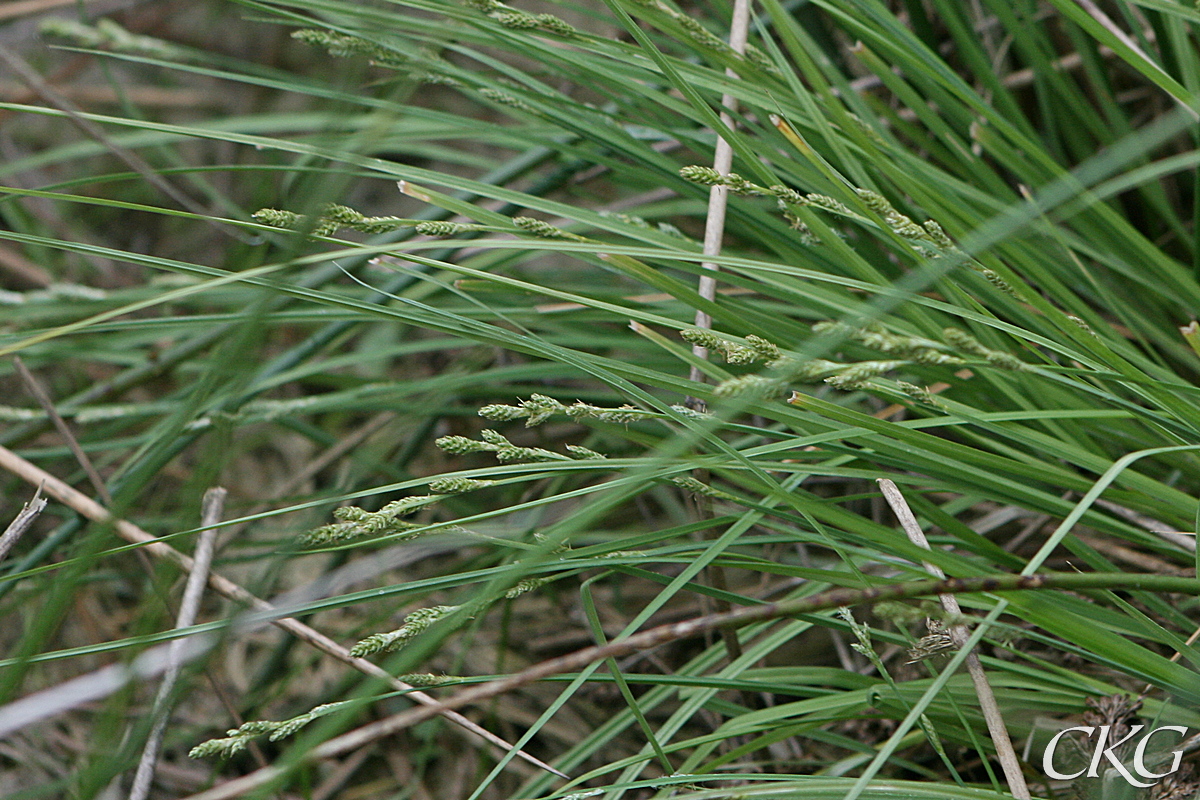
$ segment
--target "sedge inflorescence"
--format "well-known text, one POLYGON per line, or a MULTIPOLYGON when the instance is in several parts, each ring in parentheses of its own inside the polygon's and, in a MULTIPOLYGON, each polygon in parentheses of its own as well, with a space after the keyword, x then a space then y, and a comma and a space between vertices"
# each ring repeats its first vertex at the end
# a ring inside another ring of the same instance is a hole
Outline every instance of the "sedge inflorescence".
MULTIPOLYGON (((344 543, 362 539, 398 535, 402 538, 414 538, 430 530, 430 526, 412 523, 401 518, 438 502, 447 496, 473 491, 494 485, 494 481, 459 477, 436 479, 429 484, 432 494, 406 497, 389 502, 377 511, 372 512, 356 506, 344 506, 335 510, 332 515, 339 521, 319 527, 301 535, 299 539, 301 546, 310 547, 344 543)), ((453 526, 448 526, 448 530, 459 530, 453 526)))
MULTIPOLYGON (((713 390, 718 396, 760 400, 776 398, 784 392, 790 383, 822 381, 840 390, 851 391, 869 388, 873 379, 902 368, 913 366, 959 367, 977 359, 995 368, 1026 371, 1030 367, 1012 354, 984 346, 968 333, 956 328, 946 328, 943 333, 944 342, 886 330, 877 324, 855 327, 839 322, 827 321, 814 324, 813 334, 854 342, 883 354, 889 358, 843 363, 819 358, 803 360, 784 353, 778 345, 752 333, 740 340, 706 329, 684 329, 680 335, 689 343, 722 354, 729 364, 762 364, 769 373, 741 375, 724 381, 713 390)), ((942 407, 929 391, 899 380, 895 385, 903 393, 928 405, 942 407)))
POLYGON ((349 229, 368 234, 384 233, 413 225, 410 220, 392 216, 382 216, 370 217, 344 205, 331 203, 326 205, 315 219, 286 210, 268 208, 260 209, 251 215, 255 221, 273 227, 292 230, 301 230, 310 228, 313 236, 329 236, 343 229, 349 229))
POLYGON ((314 720, 352 704, 357 701, 341 701, 320 705, 301 715, 282 721, 263 720, 247 722, 237 728, 228 730, 226 737, 210 739, 192 748, 188 755, 192 758, 201 758, 213 756, 228 758, 245 749, 251 741, 262 736, 267 736, 268 740, 274 742, 294 734, 314 720))
POLYGON ((374 634, 359 641, 350 650, 351 656, 364 657, 382 652, 393 652, 403 647, 411 640, 425 631, 436 622, 459 610, 460 606, 454 605, 439 605, 413 611, 406 616, 400 628, 387 632, 374 634))

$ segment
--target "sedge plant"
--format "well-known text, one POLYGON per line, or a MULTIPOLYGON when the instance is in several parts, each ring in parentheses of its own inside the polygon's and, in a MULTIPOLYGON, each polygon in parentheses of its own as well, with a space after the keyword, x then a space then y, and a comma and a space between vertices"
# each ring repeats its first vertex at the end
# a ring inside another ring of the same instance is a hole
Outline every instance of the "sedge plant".
MULTIPOLYGON (((0 110, 52 143, 3 164, 3 250, 40 266, 1 293, 0 356, 18 355, 51 385, 50 411, 12 391, 0 408, 0 445, 89 493, 85 470, 50 426, 56 415, 100 473, 109 510, 187 552, 204 489, 223 484, 231 493, 215 568, 349 650, 343 661, 255 623, 244 603, 210 600, 197 626, 170 631, 178 564, 141 559, 104 524, 85 524, 66 506, 0 564, 6 651, 0 686, 4 704, 105 665, 124 664, 174 635, 208 635, 181 675, 162 753, 161 796, 267 796, 485 798, 991 798, 1110 796, 1112 774, 1061 782, 1041 770, 1045 733, 1119 706, 1121 721, 1200 728, 1194 592, 1200 460, 1200 381, 1196 12, 1189 4, 976 1, 755 0, 745 48, 728 45, 731 3, 619 0, 577 2, 244 0, 191 11, 271 42, 272 53, 198 46, 178 29, 150 32, 66 17, 42 29, 59 56, 95 62, 122 99, 111 109, 82 108, 53 92, 0 110), (956 615, 913 597, 880 611, 802 605, 836 588, 858 603, 932 575, 968 580, 956 615), (148 107, 131 85, 177 82, 252 99, 232 113, 148 107), (463 711, 503 742, 484 744, 446 716, 408 725, 412 686, 447 700, 490 684, 496 691, 463 711), (963 660, 975 653, 1021 763, 1007 776, 963 660), (722 621, 617 657, 621 640, 646 628, 726 612, 722 621), (881 499, 879 478, 899 486, 929 547, 911 542, 881 499), (728 194, 719 253, 703 244, 713 186, 728 194), (594 646, 597 658, 522 680, 523 669, 594 646), (712 167, 718 140, 733 154, 729 171, 712 167), (401 690, 363 663, 400 675, 401 690)), ((100 797, 126 780, 151 726, 137 720, 154 689, 126 681, 90 704, 17 728, 18 749, 66 725, 41 761, 3 767, 19 797, 100 797)), ((1139 798, 1194 797, 1200 781, 1188 760, 1139 798)))

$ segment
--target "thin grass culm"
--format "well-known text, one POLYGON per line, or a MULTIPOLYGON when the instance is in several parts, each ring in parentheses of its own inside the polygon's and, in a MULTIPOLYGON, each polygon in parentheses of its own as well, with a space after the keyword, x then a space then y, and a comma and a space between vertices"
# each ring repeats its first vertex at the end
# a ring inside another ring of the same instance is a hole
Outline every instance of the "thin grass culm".
MULTIPOLYGON (((1010 793, 1016 798, 1028 800, 1031 796, 994 694, 977 654, 969 653, 966 659, 966 665, 975 688, 992 741, 1003 769, 1010 793)), ((894 482, 888 479, 878 479, 884 498, 895 513, 910 542, 925 550, 931 549, 929 543, 902 494, 894 482)), ((947 615, 960 616, 962 612, 957 599, 952 595, 943 595, 939 599, 947 615)), ((959 624, 949 628, 949 636, 957 646, 961 647, 966 643, 968 636, 967 626, 959 624)), ((945 578, 945 573, 935 565, 927 562, 922 564, 928 572, 939 578, 945 578)))
POLYGON ((1199 16, 1189 2, 742 0, 395 0, 386 3, 199 0, 153 4, 0 3, 4 164, 0 166, 0 515, 9 529, 0 537, 0 796, 209 800, 260 796, 416 800, 724 800, 728 798, 1186 800, 1200 796, 1197 548, 1200 488, 1199 16), (202 508, 210 486, 226 487, 220 519, 202 508))

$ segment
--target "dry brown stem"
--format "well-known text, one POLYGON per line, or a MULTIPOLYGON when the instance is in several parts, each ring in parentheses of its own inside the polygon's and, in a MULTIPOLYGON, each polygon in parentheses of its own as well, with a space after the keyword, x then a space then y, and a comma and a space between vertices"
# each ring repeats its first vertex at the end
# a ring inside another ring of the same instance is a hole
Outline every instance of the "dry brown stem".
MULTIPOLYGON (((205 493, 202 503, 201 525, 205 529, 200 532, 193 559, 193 568, 189 574, 175 626, 176 630, 190 627, 194 624, 208 577, 215 549, 215 542, 227 492, 224 488, 215 487, 205 493)), ((171 644, 167 667, 153 706, 152 714, 154 723, 143 750, 129 796, 129 800, 144 800, 148 797, 156 766, 157 757, 169 717, 173 690, 183 664, 183 647, 186 639, 176 639, 171 644)))
MULTIPOLYGON (((708 257, 716 257, 721 251, 726 216, 728 188, 721 183, 711 186, 705 225, 703 254, 708 257)), ((750 0, 735 0, 732 14, 729 45, 734 52, 740 55, 745 53, 747 43, 750 11, 750 0)), ((732 147, 723 136, 718 136, 712 168, 722 175, 728 175, 732 166, 732 147)), ((722 96, 721 121, 732 130, 734 123, 732 113, 737 110, 738 101, 731 93, 722 96)), ((716 279, 710 274, 702 274, 697 291, 705 300, 714 301, 716 294, 716 279)), ((695 327, 710 330, 712 323, 711 315, 698 309, 695 316, 695 327)), ((719 268, 716 263, 706 261, 701 264, 701 269, 714 274, 719 268)), ((692 351, 698 358, 705 359, 708 355, 707 349, 696 344, 692 351)), ((703 373, 693 365, 690 377, 692 381, 703 381, 703 373)), ((731 78, 739 77, 733 70, 727 68, 726 75, 731 78)))
MULTIPOLYGON (((1029 800, 1031 796, 1006 727, 1000 714, 1000 710, 977 653, 971 652, 966 659, 967 668, 975 688, 985 720, 1012 795, 1020 800, 1029 800)), ((878 482, 886 499, 911 542, 925 550, 931 550, 930 545, 902 494, 894 482, 881 477, 878 482)), ((956 597, 951 594, 940 594, 940 600, 945 611, 952 616, 960 616, 962 612, 956 597)), ((952 625, 949 630, 956 645, 963 647, 969 637, 969 631, 965 625, 952 625)), ((925 561, 924 567, 930 573, 940 578, 945 578, 944 572, 934 564, 925 561)))
POLYGON ((17 516, 0 537, 0 561, 2 561, 24 533, 45 508, 48 501, 41 496, 40 486, 32 499, 25 504, 17 516))

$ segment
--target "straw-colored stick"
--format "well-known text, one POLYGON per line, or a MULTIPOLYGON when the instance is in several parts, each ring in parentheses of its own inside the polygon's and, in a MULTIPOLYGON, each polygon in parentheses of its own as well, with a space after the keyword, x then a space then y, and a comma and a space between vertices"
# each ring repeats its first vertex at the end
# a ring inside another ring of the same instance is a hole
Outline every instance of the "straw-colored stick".
MULTIPOLYGON (((706 257, 716 257, 721 251, 726 215, 728 187, 718 184, 711 187, 705 225, 703 253, 706 257)), ((734 52, 740 55, 745 53, 748 35, 750 11, 750 0, 735 0, 732 14, 729 45, 734 52)), ((713 167, 720 175, 728 175, 732 166, 733 148, 723 136, 719 136, 715 147, 713 167)), ((737 98, 730 94, 724 94, 722 100, 721 121, 732 130, 734 123, 732 114, 737 108, 737 98)), ((716 278, 709 274, 701 274, 697 292, 705 299, 711 301, 716 298, 716 278)), ((710 330, 712 323, 711 316, 702 310, 697 310, 695 317, 695 327, 710 330)), ((700 359, 708 358, 708 349, 695 345, 692 352, 700 359)), ((719 268, 716 263, 707 261, 700 264, 703 270, 715 273, 719 268)), ((703 381, 703 372, 692 366, 690 378, 694 381, 703 381)), ((733 79, 739 77, 733 70, 727 68, 726 75, 733 79)))
MULTIPOLYGON (((197 616, 214 554, 218 523, 222 515, 227 491, 219 486, 206 491, 202 501, 201 530, 193 558, 193 567, 188 577, 175 627, 181 629, 192 626, 197 616)), ((170 715, 172 694, 183 664, 183 651, 186 639, 175 639, 171 644, 168 656, 168 665, 152 707, 153 725, 143 750, 129 796, 129 800, 147 800, 156 767, 157 757, 170 715)))
MULTIPOLYGON (((977 654, 973 652, 966 657, 966 665, 976 691, 979 701, 1011 794, 1019 800, 1029 800, 1031 796, 1008 732, 1001 717, 999 707, 977 654)), ((902 494, 894 482, 888 479, 880 478, 878 482, 886 499, 911 542, 926 550, 931 550, 930 545, 902 494)), ((940 601, 947 614, 956 616, 962 613, 955 595, 941 594, 940 601)), ((962 647, 970 635, 965 625, 955 625, 950 627, 950 633, 957 646, 962 647)), ((945 578, 944 572, 932 563, 924 562, 924 569, 939 578, 945 578)))
POLYGON ((26 503, 16 517, 0 536, 0 561, 3 561, 12 548, 45 508, 48 501, 42 497, 40 486, 32 499, 26 503))

